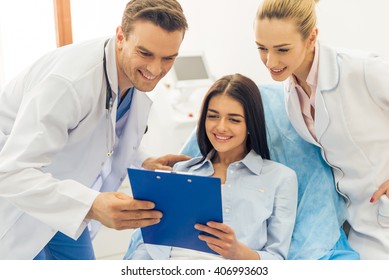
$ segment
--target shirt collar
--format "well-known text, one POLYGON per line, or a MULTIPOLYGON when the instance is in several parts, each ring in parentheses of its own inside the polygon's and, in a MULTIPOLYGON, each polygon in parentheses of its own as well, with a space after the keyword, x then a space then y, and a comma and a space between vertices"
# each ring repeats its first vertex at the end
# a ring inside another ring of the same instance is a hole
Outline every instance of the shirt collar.
POLYGON ((251 150, 240 162, 244 164, 249 170, 257 175, 260 175, 262 170, 263 164, 263 160, 261 156, 257 154, 254 150, 251 150))
POLYGON ((206 168, 212 167, 212 161, 211 161, 216 151, 213 148, 208 154, 205 159, 194 166, 193 165, 193 170, 197 170, 202 168, 204 167, 208 167, 206 168))
MULTIPOLYGON (((252 172, 257 175, 260 175, 262 170, 263 164, 263 160, 261 156, 257 154, 254 150, 251 150, 243 159, 237 162, 233 163, 234 164, 242 163, 242 164, 252 172)), ((212 167, 212 159, 216 152, 213 148, 208 154, 204 160, 193 167, 193 170, 197 170, 199 169, 212 167)))

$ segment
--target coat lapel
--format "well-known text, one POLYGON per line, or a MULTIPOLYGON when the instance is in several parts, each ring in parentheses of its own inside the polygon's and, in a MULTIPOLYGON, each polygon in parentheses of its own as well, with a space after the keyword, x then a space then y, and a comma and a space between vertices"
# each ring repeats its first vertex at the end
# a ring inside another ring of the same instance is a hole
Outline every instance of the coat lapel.
POLYGON ((285 84, 284 91, 285 91, 285 95, 286 111, 288 115, 290 121, 293 126, 300 136, 306 141, 312 143, 316 143, 315 139, 313 138, 308 129, 303 118, 297 92, 293 86, 290 79, 288 79, 285 84))
POLYGON ((320 142, 321 138, 327 129, 329 125, 330 118, 326 106, 325 99, 327 94, 338 86, 339 80, 339 68, 337 59, 337 55, 335 51, 329 48, 324 45, 320 45, 319 64, 319 70, 318 85, 316 94, 315 107, 315 128, 317 140, 320 142))

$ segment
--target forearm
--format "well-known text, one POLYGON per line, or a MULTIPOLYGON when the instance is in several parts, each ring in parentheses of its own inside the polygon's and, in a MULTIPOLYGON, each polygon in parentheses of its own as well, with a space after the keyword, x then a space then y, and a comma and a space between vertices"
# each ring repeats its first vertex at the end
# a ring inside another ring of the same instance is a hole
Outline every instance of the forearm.
MULTIPOLYGON (((54 178, 49 174, 42 173, 38 170, 30 169, 26 169, 15 172, 4 172, 0 173, 0 196, 15 207, 15 211, 22 211, 54 229, 72 237, 76 239, 88 223, 84 220, 98 192, 92 190, 72 180, 61 181, 54 178)), ((7 214, 12 216, 12 212, 7 214)))

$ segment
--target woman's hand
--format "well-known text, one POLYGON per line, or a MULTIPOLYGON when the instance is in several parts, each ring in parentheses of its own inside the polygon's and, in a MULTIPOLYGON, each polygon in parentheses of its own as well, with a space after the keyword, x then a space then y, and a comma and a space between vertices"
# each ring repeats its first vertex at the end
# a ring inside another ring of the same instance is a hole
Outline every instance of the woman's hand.
POLYGON ((214 236, 210 236, 202 234, 199 235, 199 239, 206 242, 209 247, 213 250, 218 253, 222 256, 227 259, 244 260, 256 260, 260 259, 258 253, 237 240, 235 235, 234 230, 227 225, 222 223, 214 222, 208 222, 207 225, 196 224, 195 227, 196 229, 207 233, 214 236))
POLYGON ((382 195, 385 195, 389 197, 389 180, 387 180, 374 192, 370 200, 371 203, 373 203, 377 201, 382 195))

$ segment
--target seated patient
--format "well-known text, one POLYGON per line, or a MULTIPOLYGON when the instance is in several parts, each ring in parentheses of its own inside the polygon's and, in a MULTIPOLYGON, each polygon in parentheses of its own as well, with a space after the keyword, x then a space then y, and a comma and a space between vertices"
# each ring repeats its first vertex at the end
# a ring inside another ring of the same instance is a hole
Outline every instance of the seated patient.
POLYGON ((269 150, 267 144, 264 114, 261 98, 257 85, 250 79, 239 74, 224 76, 215 82, 208 91, 204 99, 198 124, 197 137, 201 155, 188 161, 177 163, 174 167, 174 171, 183 171, 198 175, 219 177, 222 183, 223 223, 209 221, 206 225, 196 224, 195 229, 212 235, 199 234, 199 239, 205 242, 216 254, 201 252, 182 248, 144 244, 138 230, 134 235, 127 253, 124 259, 279 259, 283 259, 287 257, 295 221, 297 202, 297 177, 293 170, 281 164, 269 160, 269 150))
MULTIPOLYGON (((288 118, 284 103, 284 92, 282 84, 260 84, 259 87, 264 108, 268 145, 270 153, 270 159, 292 168, 296 173, 298 181, 298 202, 296 220, 287 259, 298 260, 354 260, 359 259, 359 254, 350 247, 345 233, 342 226, 347 217, 347 201, 337 192, 331 167, 327 165, 322 158, 320 148, 303 140, 293 128, 288 118)), ((195 128, 182 148, 180 153, 193 157, 201 155, 197 141, 195 128)), ((134 239, 140 238, 140 234, 133 234, 134 239)))

